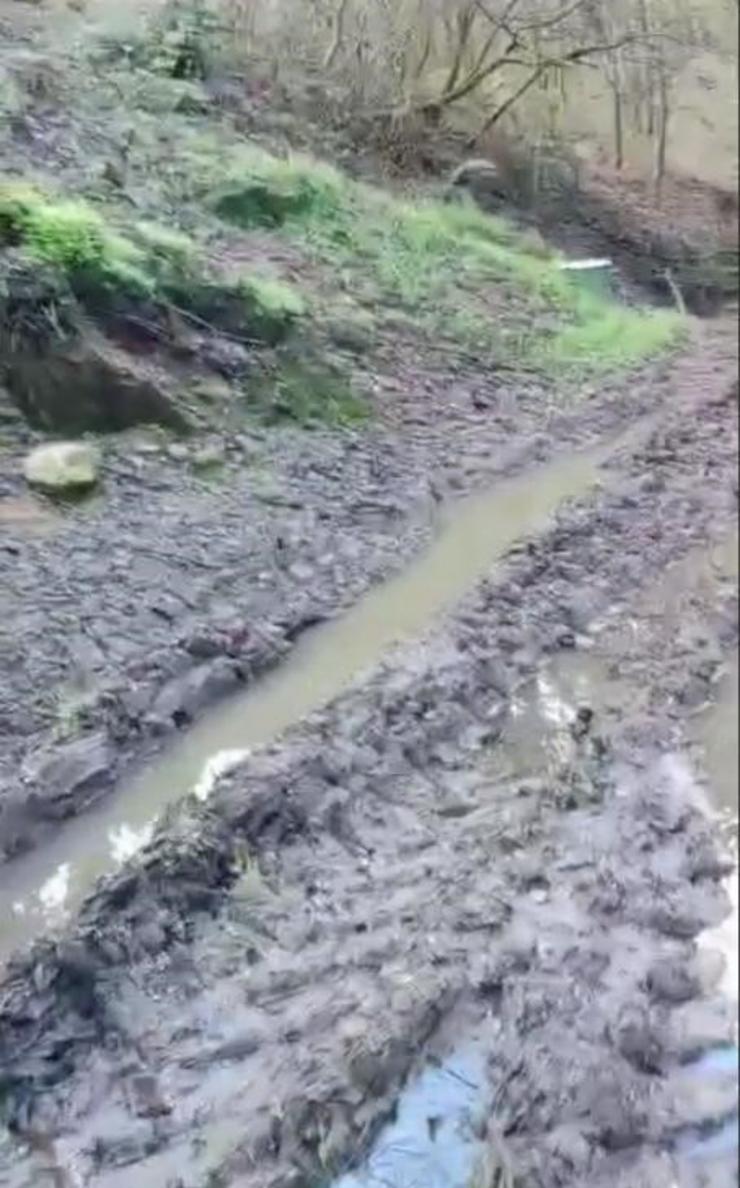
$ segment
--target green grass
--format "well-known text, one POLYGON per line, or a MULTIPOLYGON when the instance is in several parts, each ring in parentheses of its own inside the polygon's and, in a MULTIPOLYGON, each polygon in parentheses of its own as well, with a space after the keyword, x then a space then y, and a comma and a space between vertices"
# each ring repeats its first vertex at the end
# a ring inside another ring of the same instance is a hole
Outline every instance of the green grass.
POLYGON ((546 345, 536 348, 541 364, 557 372, 565 371, 575 375, 614 371, 627 368, 662 352, 679 341, 685 331, 685 321, 677 312, 660 310, 637 310, 595 301, 580 311, 573 323, 564 327, 546 345))
POLYGON ((224 330, 272 344, 282 341, 306 310, 301 295, 292 287, 270 276, 243 274, 228 279, 211 274, 195 243, 181 232, 143 221, 126 227, 125 234, 111 227, 100 212, 83 201, 56 200, 25 184, 0 183, 0 246, 20 246, 27 255, 52 267, 65 276, 73 292, 95 313, 103 313, 117 298, 175 304, 211 319, 224 330))
POLYGON ((0 243, 18 243, 31 256, 62 271, 77 287, 98 289, 113 288, 130 290, 142 296, 151 294, 154 289, 154 278, 148 273, 146 252, 131 241, 111 230, 98 212, 83 202, 71 200, 52 201, 32 187, 23 184, 9 183, 0 187, 0 243))
POLYGON ((257 149, 246 149, 241 151, 232 168, 232 175, 218 189, 212 200, 213 209, 221 217, 246 228, 258 226, 279 226, 296 219, 324 224, 339 218, 345 206, 351 183, 332 167, 301 157, 281 159, 257 149))
POLYGON ((306 315, 306 305, 302 296, 294 287, 276 278, 253 273, 237 282, 239 291, 243 299, 253 330, 265 341, 276 343, 284 338, 297 320, 306 315))
POLYGON ((680 318, 652 310, 630 310, 607 297, 588 294, 534 236, 520 233, 504 220, 487 215, 471 205, 408 201, 353 181, 331 167, 299 157, 282 160, 252 148, 243 150, 230 167, 230 176, 211 198, 211 206, 220 217, 246 229, 268 226, 280 229, 316 255, 330 268, 345 291, 370 290, 381 306, 401 308, 424 333, 495 353, 497 357, 548 368, 557 373, 604 371, 627 366, 669 347, 680 331, 680 318))
POLYGON ((365 401, 354 391, 348 379, 337 371, 329 369, 318 361, 307 361, 295 358, 284 358, 261 382, 253 385, 248 398, 248 407, 269 423, 292 422, 306 428, 322 424, 347 427, 363 422, 369 417, 369 408, 365 401))

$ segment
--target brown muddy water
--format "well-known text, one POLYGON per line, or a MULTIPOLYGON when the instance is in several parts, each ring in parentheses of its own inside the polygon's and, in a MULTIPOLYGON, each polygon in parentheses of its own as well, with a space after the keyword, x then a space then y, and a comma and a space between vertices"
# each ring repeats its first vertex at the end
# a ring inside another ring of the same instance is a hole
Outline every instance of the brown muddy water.
POLYGON ((461 500, 440 512, 437 535, 429 548, 396 577, 369 592, 349 613, 305 635, 282 665, 241 696, 232 699, 201 720, 138 776, 123 784, 105 802, 60 828, 53 841, 0 869, 0 901, 8 906, 0 923, 0 961, 40 933, 62 925, 100 876, 117 868, 150 838, 157 817, 168 805, 191 791, 205 800, 217 776, 239 762, 250 749, 271 741, 289 726, 328 702, 374 663, 394 644, 423 634, 437 617, 453 606, 521 538, 542 532, 564 500, 585 494, 598 482, 599 468, 619 441, 568 456, 528 474, 500 482, 493 490, 461 500))

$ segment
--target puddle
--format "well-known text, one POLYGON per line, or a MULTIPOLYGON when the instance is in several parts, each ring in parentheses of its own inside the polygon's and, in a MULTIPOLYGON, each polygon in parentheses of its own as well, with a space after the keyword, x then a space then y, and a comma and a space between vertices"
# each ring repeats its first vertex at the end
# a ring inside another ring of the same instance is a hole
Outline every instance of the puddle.
POLYGON ((486 1060, 478 1047, 457 1050, 453 1057, 437 1066, 429 1066, 406 1088, 399 1099, 395 1119, 382 1130, 366 1162, 357 1170, 343 1176, 332 1184, 335 1188, 469 1188, 476 1163, 483 1151, 483 1144, 475 1135, 475 1115, 485 1106, 486 1060))
POLYGON ((395 578, 369 592, 349 613, 303 636, 284 663, 240 697, 236 697, 202 719, 137 778, 130 779, 100 805, 59 828, 54 840, 0 870, 0 899, 10 907, 0 922, 0 960, 25 941, 64 922, 98 877, 116 868, 149 839, 154 820, 169 803, 194 790, 205 799, 218 773, 241 758, 251 748, 269 742, 288 727, 336 696, 395 643, 422 634, 435 618, 454 605, 522 537, 544 531, 562 501, 585 493, 598 481, 599 467, 614 447, 614 443, 572 455, 520 477, 501 481, 492 491, 462 500, 441 512, 438 534, 428 549, 395 578))
MULTIPOLYGON (((678 1144, 677 1151, 685 1153, 693 1162, 714 1161, 719 1157, 731 1155, 738 1147, 738 1119, 734 1118, 727 1121, 709 1136, 701 1139, 692 1138, 678 1144)), ((711 1180, 703 1181, 711 1188, 711 1180)))
MULTIPOLYGON (((642 694, 616 675, 598 652, 579 651, 560 654, 544 665, 535 682, 514 705, 514 713, 500 744, 495 762, 506 766, 505 776, 528 777, 568 761, 576 745, 571 732, 579 705, 593 706, 600 721, 613 712, 618 714, 642 694)), ((740 760, 738 741, 738 660, 736 654, 714 692, 713 703, 697 715, 690 730, 690 741, 699 748, 709 787, 703 793, 696 773, 683 755, 665 755, 664 770, 676 781, 688 785, 714 814, 723 840, 735 860, 735 870, 725 883, 732 911, 718 927, 705 932, 698 942, 708 949, 719 950, 726 960, 719 991, 737 1004, 739 998, 738 909, 738 772, 740 760)), ((686 597, 707 581, 737 576, 737 540, 707 550, 697 551, 647 591, 642 612, 679 620, 686 597)), ((699 1168, 703 1183, 713 1183, 714 1167, 725 1167, 738 1151, 738 1116, 723 1121, 707 1133, 689 1132, 678 1137, 675 1150, 699 1168)), ((690 1066, 695 1079, 697 1099, 710 1092, 715 1078, 737 1075, 740 1056, 735 1033, 735 1044, 707 1052, 690 1066)), ((609 650, 619 654, 619 640, 625 633, 649 631, 642 618, 618 630, 609 650)))
MULTIPOLYGON (((407 1088, 400 1100, 397 1119, 381 1133, 365 1165, 335 1182, 331 1188, 468 1188, 484 1146, 475 1139, 470 1117, 485 1106, 485 1067, 480 1048, 472 1047, 457 1056, 451 1067, 463 1073, 463 1083, 449 1083, 447 1067, 427 1070, 407 1088), (429 1115, 444 1121, 430 1130, 429 1115)), ((517 701, 497 753, 497 763, 504 763, 508 775, 529 776, 568 761, 576 744, 571 731, 580 705, 596 706, 599 717, 620 712, 634 695, 626 681, 617 679, 601 656, 587 651, 559 654, 543 665, 537 677, 517 701)), ((702 742, 714 797, 737 844, 738 768, 738 668, 736 660, 719 688, 716 702, 697 719, 697 740, 702 742)), ((731 1156, 738 1146, 738 1118, 724 1121, 708 1134, 685 1133, 678 1138, 675 1150, 711 1176, 715 1161, 731 1156)), ((729 883, 734 912, 721 927, 706 934, 703 943, 722 950, 728 962, 723 990, 737 1000, 738 966, 737 870, 729 883)), ((699 1097, 716 1079, 738 1070, 738 1047, 728 1046, 706 1053, 692 1065, 699 1097)), ((697 782, 681 756, 666 756, 666 764, 676 778, 697 782)), ((703 581, 703 553, 698 568, 691 568, 696 558, 690 558, 686 571, 703 581)), ((647 603, 656 605, 660 600, 657 586, 649 592, 647 603)))

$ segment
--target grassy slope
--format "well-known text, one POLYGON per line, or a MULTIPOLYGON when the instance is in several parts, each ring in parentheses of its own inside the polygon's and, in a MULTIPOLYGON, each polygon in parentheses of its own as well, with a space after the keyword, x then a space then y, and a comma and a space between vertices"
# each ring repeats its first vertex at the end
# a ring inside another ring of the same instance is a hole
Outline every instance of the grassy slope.
POLYGON ((680 319, 670 312, 627 309, 563 272, 557 259, 537 237, 516 231, 510 224, 467 206, 437 202, 412 203, 348 179, 336 170, 306 158, 279 159, 253 147, 237 151, 225 167, 225 177, 208 202, 219 216, 247 231, 268 227, 273 235, 287 237, 328 270, 344 293, 362 293, 364 308, 397 309, 413 320, 419 334, 489 349, 498 360, 547 369, 555 374, 597 372, 632 364, 668 346, 681 331, 680 319))
MULTIPOLYGON (((472 208, 435 202, 414 203, 349 179, 336 169, 308 158, 275 156, 245 140, 215 114, 187 116, 172 109, 178 85, 142 70, 115 75, 115 95, 105 94, 111 73, 107 65, 76 108, 77 95, 61 84, 73 152, 80 151, 79 169, 64 166, 61 185, 49 182, 46 161, 40 175, 41 195, 17 183, 0 193, 0 218, 25 251, 106 293, 118 284, 148 300, 159 299, 218 321, 220 296, 227 295, 232 329, 235 303, 244 302, 244 326, 270 345, 291 335, 308 344, 315 363, 339 319, 357 340, 364 338, 365 372, 373 371, 373 333, 382 325, 386 341, 395 323, 423 351, 427 343, 445 352, 452 367, 460 351, 472 351, 481 363, 538 371, 559 385, 630 366, 670 346, 681 333, 681 319, 671 313, 626 308, 566 275, 542 242, 472 208), (112 191, 93 181, 83 148, 91 130, 114 147, 118 131, 111 101, 123 102, 137 133, 129 167, 137 199, 134 210, 112 191), (188 234, 166 232, 141 217, 184 228, 188 234), (76 199, 81 186, 91 201, 76 199), (156 92, 156 110, 150 108, 152 87, 156 92)), ((326 378, 317 380, 307 402, 297 395, 301 384, 293 363, 278 374, 287 407, 296 409, 299 420, 315 419, 325 405, 330 420, 355 416, 358 406, 326 378)))

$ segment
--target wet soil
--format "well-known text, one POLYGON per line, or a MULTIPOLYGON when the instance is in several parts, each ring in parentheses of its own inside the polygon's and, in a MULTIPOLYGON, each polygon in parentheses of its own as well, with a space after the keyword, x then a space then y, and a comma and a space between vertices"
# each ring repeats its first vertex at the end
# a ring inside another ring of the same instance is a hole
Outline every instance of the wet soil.
MULTIPOLYGON (((435 1061, 447 1068, 470 1042, 481 1062, 471 1185, 675 1187, 736 1183, 738 1154, 720 1138, 737 1113, 737 1078, 721 1061, 698 1074, 695 1059, 734 1042, 734 1008, 722 989, 723 961, 702 939, 730 910, 724 881, 733 866, 707 810, 692 731, 697 712, 712 699, 737 636, 736 485, 737 404, 727 395, 736 365, 728 349, 714 346, 677 370, 659 414, 611 452, 599 488, 561 509, 553 525, 519 543, 445 620, 430 624, 421 642, 402 643, 344 692, 217 782, 205 801, 193 798, 171 809, 147 846, 97 888, 59 938, 42 940, 8 964, 0 1002, 0 1064, 8 1138, 0 1150, 0 1183, 117 1184, 316 1188, 355 1174, 404 1090, 435 1061)), ((445 1119, 429 1116, 427 1129, 445 1135, 445 1119)))
MULTIPOLYGON (((20 470, 22 455, 34 435, 23 429, 0 443, 0 520, 0 663, 6 676, 0 689, 0 855, 9 857, 27 850, 59 825, 108 795, 125 769, 152 756, 173 732, 188 726, 216 701, 241 689, 284 657, 304 631, 352 604, 367 587, 396 571, 436 533, 440 505, 576 448, 596 443, 694 383, 695 368, 722 392, 731 338, 708 333, 699 348, 699 360, 649 368, 563 404, 548 401, 539 384, 503 386, 496 375, 481 378, 472 362, 436 376, 408 367, 378 397, 378 422, 358 432, 226 429, 208 443, 217 464, 200 466, 204 442, 185 444, 134 432, 107 440, 102 491, 90 504, 60 509, 43 534, 36 531, 36 520, 18 521, 19 500, 27 499, 20 470)), ((44 523, 52 510, 40 501, 30 501, 44 523)))
POLYGON ((538 467, 536 484, 529 473, 497 483, 491 491, 459 500, 437 513, 438 525, 432 542, 395 577, 379 585, 348 612, 304 635, 270 674, 252 682, 162 750, 161 756, 74 820, 58 826, 53 836, 33 854, 0 870, 0 895, 11 907, 0 926, 0 957, 31 932, 33 919, 48 927, 68 915, 98 876, 115 867, 148 839, 158 812, 189 791, 205 799, 216 774, 235 763, 250 748, 269 741, 310 712, 324 705, 375 662, 394 641, 418 632, 465 593, 516 540, 544 528, 561 500, 585 492, 598 481, 599 464, 607 455, 608 447, 598 447, 538 467))

